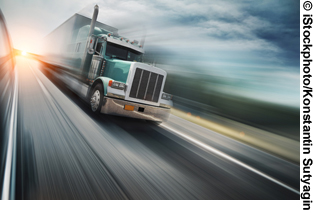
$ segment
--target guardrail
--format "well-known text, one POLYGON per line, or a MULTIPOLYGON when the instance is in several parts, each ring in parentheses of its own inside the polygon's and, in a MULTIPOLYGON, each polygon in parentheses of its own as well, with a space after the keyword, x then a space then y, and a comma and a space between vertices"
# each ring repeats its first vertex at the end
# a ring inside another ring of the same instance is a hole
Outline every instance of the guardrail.
POLYGON ((0 122, 2 131, 0 137, 0 179, 1 199, 5 200, 10 199, 15 199, 16 155, 17 116, 18 88, 18 80, 17 71, 15 68, 15 60, 11 40, 6 25, 4 17, 0 9, 0 37, 1 41, 0 63, 0 92, 1 90, 0 99, 0 122))
POLYGON ((18 81, 17 72, 15 68, 14 90, 12 96, 11 94, 12 104, 12 108, 10 116, 9 138, 7 148, 6 156, 6 160, 4 174, 2 191, 1 198, 2 200, 6 200, 10 199, 11 200, 15 199, 15 190, 16 158, 16 147, 17 125, 17 113, 18 91, 18 81))

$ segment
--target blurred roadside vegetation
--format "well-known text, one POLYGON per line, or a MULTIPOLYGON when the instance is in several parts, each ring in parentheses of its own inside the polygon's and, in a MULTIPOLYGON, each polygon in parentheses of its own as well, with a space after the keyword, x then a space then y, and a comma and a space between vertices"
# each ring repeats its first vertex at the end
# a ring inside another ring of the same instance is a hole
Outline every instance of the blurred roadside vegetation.
MULTIPOLYGON (((175 107, 187 112, 191 111, 196 116, 205 117, 205 115, 215 114, 230 119, 258 128, 293 139, 299 141, 299 137, 300 115, 299 108, 268 102, 261 101, 256 99, 250 99, 245 97, 233 95, 222 91, 218 88, 219 84, 221 89, 230 82, 225 78, 198 72, 198 67, 194 67, 191 64, 190 70, 195 70, 195 72, 181 72, 181 66, 178 66, 177 70, 170 71, 166 69, 168 73, 165 86, 164 91, 173 95, 174 108, 175 107)), ((144 62, 152 64, 156 64, 157 67, 162 64, 168 63, 168 59, 164 58, 172 58, 169 53, 163 54, 163 51, 159 50, 154 52, 150 51, 147 52, 144 58, 144 62)))
POLYGON ((179 105, 187 106, 186 102, 175 97, 177 96, 204 104, 209 107, 201 107, 197 104, 193 105, 189 103, 189 107, 196 111, 212 113, 256 127, 298 140, 299 140, 299 109, 283 105, 279 105, 247 98, 234 96, 226 94, 215 92, 211 89, 211 84, 217 85, 219 82, 209 76, 200 74, 194 75, 185 75, 169 74, 167 80, 164 91, 174 95, 173 102, 174 100, 174 106, 179 105))

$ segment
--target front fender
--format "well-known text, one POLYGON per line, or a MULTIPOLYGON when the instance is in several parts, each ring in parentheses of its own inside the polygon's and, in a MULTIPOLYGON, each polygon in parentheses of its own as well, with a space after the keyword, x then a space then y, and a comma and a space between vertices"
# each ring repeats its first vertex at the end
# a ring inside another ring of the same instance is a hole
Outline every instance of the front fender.
POLYGON ((107 95, 107 87, 110 80, 114 80, 113 79, 106 77, 101 77, 103 76, 99 77, 95 79, 93 85, 92 83, 91 89, 97 84, 101 82, 102 82, 104 91, 104 95, 107 95))

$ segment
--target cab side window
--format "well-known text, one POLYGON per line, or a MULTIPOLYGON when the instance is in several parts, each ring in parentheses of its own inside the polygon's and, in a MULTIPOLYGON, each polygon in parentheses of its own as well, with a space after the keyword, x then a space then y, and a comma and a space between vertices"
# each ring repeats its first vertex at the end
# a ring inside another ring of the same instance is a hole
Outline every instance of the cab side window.
POLYGON ((97 43, 96 48, 95 55, 101 55, 102 45, 102 43, 97 43))

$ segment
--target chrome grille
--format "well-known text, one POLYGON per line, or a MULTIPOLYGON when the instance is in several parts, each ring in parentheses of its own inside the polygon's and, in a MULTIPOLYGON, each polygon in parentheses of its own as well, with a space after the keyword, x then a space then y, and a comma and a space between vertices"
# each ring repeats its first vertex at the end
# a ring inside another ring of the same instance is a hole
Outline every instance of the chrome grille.
POLYGON ((159 97, 161 90, 164 76, 145 70, 137 68, 134 77, 130 93, 130 97, 148 101, 157 102, 158 102, 159 97))

